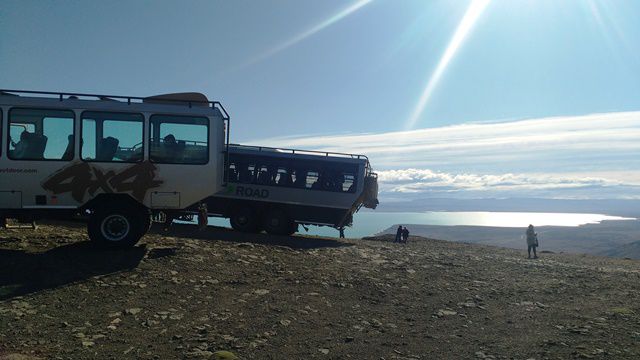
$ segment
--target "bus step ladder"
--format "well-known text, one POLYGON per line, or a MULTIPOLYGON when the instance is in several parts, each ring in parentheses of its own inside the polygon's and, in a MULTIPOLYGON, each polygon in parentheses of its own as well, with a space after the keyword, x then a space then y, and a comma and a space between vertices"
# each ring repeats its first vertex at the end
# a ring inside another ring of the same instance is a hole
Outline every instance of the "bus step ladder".
POLYGON ((1 220, 0 218, 0 227, 7 229, 33 229, 33 230, 37 229, 37 225, 35 220, 33 220, 29 222, 20 222, 16 220, 13 222, 8 222, 7 219, 2 218, 1 220))

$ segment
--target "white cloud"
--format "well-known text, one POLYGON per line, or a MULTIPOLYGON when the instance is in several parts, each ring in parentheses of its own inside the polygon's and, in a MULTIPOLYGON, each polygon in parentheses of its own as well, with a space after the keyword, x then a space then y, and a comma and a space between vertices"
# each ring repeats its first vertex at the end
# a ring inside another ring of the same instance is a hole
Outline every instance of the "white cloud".
POLYGON ((579 177, 539 174, 517 174, 483 175, 465 173, 461 174, 453 174, 434 171, 427 169, 405 169, 401 170, 386 170, 378 172, 382 192, 401 193, 414 193, 428 190, 432 192, 458 192, 462 191, 491 192, 501 191, 520 192, 544 191, 548 190, 598 188, 626 186, 640 188, 640 184, 628 183, 604 178, 592 177, 579 177))
MULTIPOLYGON (((546 118, 496 123, 474 123, 436 128, 373 134, 337 135, 264 139, 252 143, 268 146, 299 148, 365 154, 370 157, 375 167, 384 169, 417 167, 422 168, 433 168, 445 164, 449 168, 474 162, 485 165, 483 159, 490 162, 503 161, 507 163, 518 161, 541 159, 562 160, 567 157, 583 163, 588 158, 598 158, 605 154, 616 160, 616 155, 637 157, 640 146, 640 112, 626 112, 567 117, 546 118)), ((465 171, 463 166, 457 170, 465 171)))
POLYGON ((258 145, 366 154, 379 172, 383 191, 399 193, 416 192, 491 192, 498 195, 503 194, 529 195, 534 193, 552 197, 574 196, 587 197, 640 197, 640 112, 620 112, 578 116, 556 117, 489 123, 473 123, 435 128, 396 132, 278 138, 251 142, 258 145))

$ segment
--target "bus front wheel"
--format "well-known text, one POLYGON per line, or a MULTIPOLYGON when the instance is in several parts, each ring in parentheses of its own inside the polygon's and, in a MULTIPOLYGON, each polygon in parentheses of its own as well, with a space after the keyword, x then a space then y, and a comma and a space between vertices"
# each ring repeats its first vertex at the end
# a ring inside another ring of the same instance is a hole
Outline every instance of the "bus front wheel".
POLYGON ((95 211, 91 216, 88 223, 88 233, 91 240, 98 245, 113 248, 124 248, 134 246, 146 232, 146 219, 149 215, 145 212, 138 213, 133 210, 122 209, 106 207, 95 211))
POLYGON ((251 208, 248 207, 238 208, 239 209, 234 210, 230 217, 230 223, 233 229, 237 231, 246 232, 255 232, 258 228, 257 217, 255 213, 251 208))

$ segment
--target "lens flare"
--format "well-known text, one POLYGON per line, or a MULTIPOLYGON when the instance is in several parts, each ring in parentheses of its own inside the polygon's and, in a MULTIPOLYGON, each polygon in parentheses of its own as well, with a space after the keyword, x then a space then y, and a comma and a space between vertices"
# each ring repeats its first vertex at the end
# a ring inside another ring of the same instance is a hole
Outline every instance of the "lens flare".
POLYGON ((274 47, 251 59, 244 63, 239 67, 245 67, 266 59, 299 43, 309 37, 321 31, 355 12, 373 1, 374 0, 359 0, 325 20, 305 31, 274 47))
POLYGON ((476 22, 489 4, 491 0, 473 0, 457 28, 438 64, 428 81, 426 86, 405 126, 407 130, 413 129, 420 118, 429 99, 442 76, 448 66, 463 42, 476 22))

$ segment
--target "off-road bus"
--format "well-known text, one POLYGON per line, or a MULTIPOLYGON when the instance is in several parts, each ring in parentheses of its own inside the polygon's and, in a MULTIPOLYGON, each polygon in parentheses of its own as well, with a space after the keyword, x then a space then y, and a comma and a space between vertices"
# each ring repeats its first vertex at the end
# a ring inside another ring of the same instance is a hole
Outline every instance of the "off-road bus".
POLYGON ((377 204, 377 181, 366 156, 358 155, 256 147, 229 144, 229 116, 221 104, 198 93, 184 93, 142 97, 7 90, 0 90, 0 220, 7 218, 29 219, 82 217, 87 219, 89 238, 100 244, 116 247, 132 246, 148 231, 152 217, 161 218, 163 214, 190 217, 206 203, 209 215, 228 217, 234 229, 244 231, 266 231, 273 234, 293 234, 300 224, 331 226, 341 230, 352 223, 354 213, 364 206, 374 208, 377 204))
POLYGON ((152 212, 186 209, 223 189, 225 160, 229 137, 228 128, 229 116, 221 104, 197 93, 172 94, 148 97, 110 96, 87 94, 0 90, 0 219, 68 218, 79 214, 88 217, 88 234, 93 241, 110 246, 132 246, 148 230, 152 212))
POLYGON ((232 144, 229 148, 229 160, 226 174, 227 184, 225 188, 206 200, 210 213, 229 218, 232 227, 237 230, 248 232, 263 230, 272 234, 291 234, 297 231, 298 224, 308 225, 330 226, 340 230, 352 224, 353 214, 363 207, 374 208, 378 205, 377 194, 378 190, 377 179, 366 156, 349 154, 273 148, 232 144))

